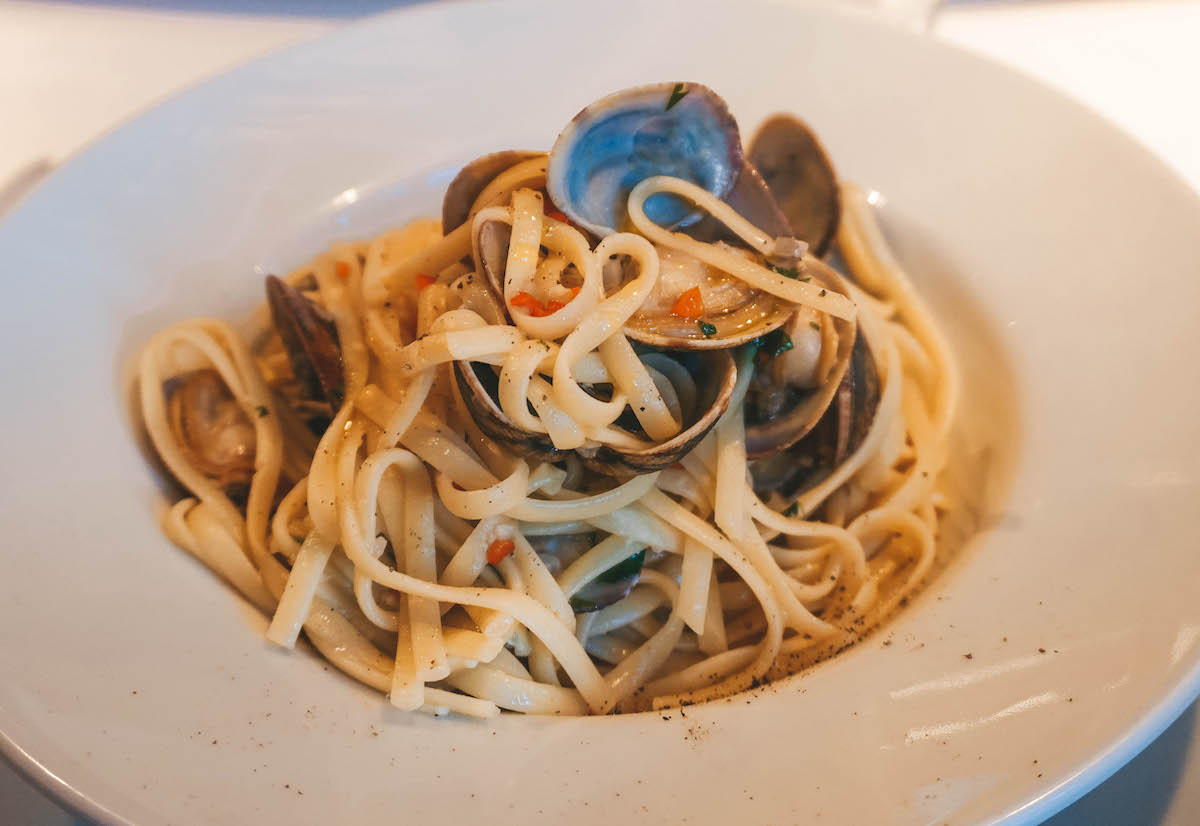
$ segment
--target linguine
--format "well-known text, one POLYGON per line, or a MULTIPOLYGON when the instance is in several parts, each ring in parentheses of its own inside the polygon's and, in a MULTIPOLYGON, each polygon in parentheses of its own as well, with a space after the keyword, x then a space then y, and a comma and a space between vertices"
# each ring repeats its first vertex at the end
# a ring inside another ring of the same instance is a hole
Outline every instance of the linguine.
POLYGON ((625 230, 597 238, 560 213, 546 195, 546 156, 538 155, 503 172, 475 197, 468 220, 444 235, 439 221, 421 220, 364 242, 339 243, 284 278, 275 290, 297 308, 299 336, 336 343, 334 367, 314 359, 308 389, 326 380, 336 391, 311 399, 274 305, 258 336, 247 342, 225 322, 201 319, 174 324, 151 339, 140 361, 140 398, 146 428, 161 460, 190 493, 165 514, 163 531, 271 617, 267 638, 290 649, 302 633, 332 663, 403 709, 491 717, 501 710, 570 715, 667 708, 729 695, 816 661, 863 636, 919 586, 934 564, 940 513, 951 505, 938 490, 959 387, 946 343, 907 277, 890 255, 863 193, 843 183, 836 241, 851 278, 843 278, 796 243, 767 233, 701 186, 665 174, 645 178, 628 193, 625 230), (878 391, 858 434, 838 436, 844 454, 800 488, 772 487, 771 475, 796 464, 823 427, 771 459, 748 456, 748 402, 781 359, 803 348, 789 339, 784 355, 766 352, 767 336, 731 349, 727 386, 711 392, 689 362, 631 336, 681 260, 717 285, 761 296, 809 319, 808 362, 787 367, 816 377, 797 405, 825 406, 865 363, 878 391), (643 207, 666 192, 720 223, 732 241, 699 239, 655 222, 643 207), (483 265, 489 229, 509 235, 501 283, 490 284, 483 265), (865 362, 848 356, 860 336, 865 362))

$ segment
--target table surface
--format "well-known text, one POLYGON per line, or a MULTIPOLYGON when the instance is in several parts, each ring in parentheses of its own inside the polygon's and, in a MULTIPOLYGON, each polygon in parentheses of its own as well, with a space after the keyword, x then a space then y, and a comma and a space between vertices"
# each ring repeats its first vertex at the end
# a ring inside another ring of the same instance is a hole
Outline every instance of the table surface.
MULTIPOLYGON (((187 86, 274 48, 318 35, 355 18, 401 4, 379 0, 130 0, 123 2, 0 2, 0 185, 44 158, 56 163, 129 116, 187 86)), ((1200 0, 962 0, 948 4, 932 26, 932 36, 983 54, 1033 76, 1092 107, 1129 132, 1200 190, 1200 110, 1193 104, 1200 67, 1200 0)), ((1200 821, 1200 738, 1194 705, 1136 759, 1084 798, 1047 822, 1047 826, 1191 826, 1200 821)), ((0 823, 16 826, 87 826, 88 821, 72 817, 0 761, 0 823)))

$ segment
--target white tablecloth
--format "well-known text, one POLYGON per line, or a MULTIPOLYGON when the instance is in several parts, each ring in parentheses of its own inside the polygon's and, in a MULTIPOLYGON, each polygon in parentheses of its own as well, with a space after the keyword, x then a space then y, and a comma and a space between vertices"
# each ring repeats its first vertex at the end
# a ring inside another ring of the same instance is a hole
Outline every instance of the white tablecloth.
MULTIPOLYGON (((239 3, 222 0, 160 0, 148 8, 145 2, 0 2, 0 184, 42 157, 59 161, 123 119, 184 87, 273 48, 318 35, 350 19, 393 5, 383 0, 258 0, 239 3)), ((1196 95, 1200 73, 1200 0, 1023 0, 964 2, 946 7, 934 26, 933 36, 962 45, 1035 76, 1095 108, 1142 141, 1200 190, 1200 109, 1196 95)), ((1050 822, 1054 826, 1193 826, 1200 821, 1200 739, 1194 706, 1128 767, 1050 822)), ((0 823, 16 826, 83 826, 0 762, 0 823)))

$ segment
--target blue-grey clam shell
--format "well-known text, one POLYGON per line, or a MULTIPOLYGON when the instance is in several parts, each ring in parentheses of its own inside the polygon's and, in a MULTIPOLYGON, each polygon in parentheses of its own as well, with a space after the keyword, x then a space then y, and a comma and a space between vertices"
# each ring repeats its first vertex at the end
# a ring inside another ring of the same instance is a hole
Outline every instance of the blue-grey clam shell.
MULTIPOLYGON (((570 219, 600 237, 625 228, 627 195, 636 184, 653 175, 668 175, 687 180, 724 199, 742 169, 742 148, 738 128, 724 101, 707 87, 694 83, 661 83, 624 90, 600 99, 582 110, 559 135, 550 155, 547 185, 550 198, 570 219)), ((688 204, 672 195, 659 194, 648 199, 645 206, 648 217, 664 227, 677 228, 693 223, 701 216, 688 204)))

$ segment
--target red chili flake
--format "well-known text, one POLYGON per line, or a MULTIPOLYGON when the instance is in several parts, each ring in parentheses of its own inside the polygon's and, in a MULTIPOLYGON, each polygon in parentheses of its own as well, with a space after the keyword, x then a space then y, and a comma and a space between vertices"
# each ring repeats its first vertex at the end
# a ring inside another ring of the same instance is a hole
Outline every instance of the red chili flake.
POLYGON ((486 557, 489 564, 494 565, 498 564, 515 550, 515 544, 512 540, 504 539, 499 539, 492 542, 489 546, 486 553, 486 557))

